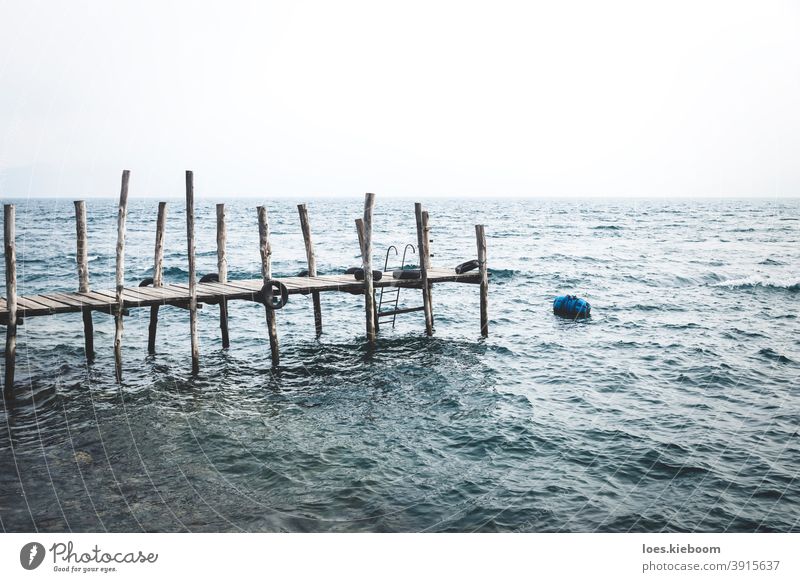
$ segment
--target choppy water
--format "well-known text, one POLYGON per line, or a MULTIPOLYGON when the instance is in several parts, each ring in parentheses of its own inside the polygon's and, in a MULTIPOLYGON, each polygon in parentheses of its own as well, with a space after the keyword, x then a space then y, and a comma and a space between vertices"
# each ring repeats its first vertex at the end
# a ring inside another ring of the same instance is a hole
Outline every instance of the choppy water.
MULTIPOLYGON (((324 337, 314 339, 311 298, 294 296, 278 317, 283 365, 271 371, 262 306, 240 302, 230 305, 231 349, 221 350, 216 306, 205 306, 200 315, 202 372, 191 378, 187 311, 162 307, 159 354, 146 358, 148 310, 134 310, 125 323, 123 387, 113 383, 112 318, 95 314, 97 362, 85 366, 79 314, 29 319, 20 330, 17 399, 0 414, 0 525, 5 530, 98 531, 743 531, 800 529, 800 329, 798 325, 800 200, 758 202, 430 201, 434 264, 452 266, 475 256, 474 222, 486 223, 489 238, 491 337, 479 339, 477 286, 443 285, 434 288, 436 335, 426 339, 421 312, 399 317, 394 330, 384 324, 374 356, 364 350, 362 296, 323 294, 324 337), (582 324, 555 318, 551 312, 552 297, 569 291, 590 300, 594 317, 582 324)), ((69 200, 17 200, 20 292, 76 289, 73 205, 69 200)), ((353 219, 361 212, 361 200, 310 202, 320 273, 336 273, 359 263, 353 219)), ((258 236, 254 201, 229 201, 230 278, 259 277, 258 236)), ((113 288, 116 206, 110 201, 89 201, 92 286, 113 288)), ((276 275, 294 274, 306 266, 295 201, 269 202, 276 275)), ((157 203, 133 199, 129 210, 126 274, 130 286, 150 275, 157 203)), ((376 256, 387 246, 415 241, 412 203, 377 199, 376 256)), ((185 226, 181 201, 170 204, 165 278, 185 282, 185 226)), ((213 204, 203 202, 197 210, 200 273, 216 271, 213 204)), ((419 305, 418 291, 402 294, 407 305, 419 305)))

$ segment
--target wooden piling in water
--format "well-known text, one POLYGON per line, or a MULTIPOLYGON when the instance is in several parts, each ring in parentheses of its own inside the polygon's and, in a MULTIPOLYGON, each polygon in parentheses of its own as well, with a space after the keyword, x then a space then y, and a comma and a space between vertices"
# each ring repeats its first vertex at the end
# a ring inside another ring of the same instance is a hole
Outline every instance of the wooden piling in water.
POLYGON ((488 280, 487 257, 487 249, 484 225, 475 225, 478 258, 480 278, 480 306, 481 328, 481 334, 484 338, 488 336, 488 280))
MULTIPOLYGON (((428 274, 431 269, 431 264, 430 241, 429 234, 430 230, 429 223, 429 214, 427 210, 423 210, 422 214, 423 222, 423 230, 424 252, 420 255, 425 264, 426 279, 429 279, 428 274)), ((435 322, 434 320, 432 296, 432 283, 428 280, 427 285, 422 289, 426 292, 431 328, 433 328, 435 322)))
MULTIPOLYGON (((76 261, 78 269, 79 286, 78 291, 82 293, 88 293, 90 290, 88 260, 88 244, 86 206, 84 200, 74 201, 76 216, 76 261)), ((94 360, 93 327, 92 311, 87 305, 82 311, 84 330, 85 355, 88 363, 94 360)))
MULTIPOLYGON (((272 278, 271 267, 271 245, 269 239, 269 227, 266 208, 262 206, 257 207, 259 231, 259 245, 262 262, 262 277, 264 284, 269 284, 272 278)), ((270 344, 272 363, 273 366, 278 366, 280 358, 277 331, 275 311, 269 307, 265 306, 267 326, 270 344)))
MULTIPOLYGON (((218 279, 220 284, 227 284, 227 268, 226 245, 227 234, 225 216, 225 204, 216 204, 217 244, 217 263, 218 279)), ((223 349, 228 349, 230 344, 229 339, 227 303, 226 297, 222 297, 219 302, 220 316, 220 325, 223 349)))
POLYGON ((189 305, 192 366, 192 374, 199 374, 199 352, 197 310, 197 283, 195 261, 194 204, 193 172, 187 169, 186 174, 186 210, 187 232, 189 305))
POLYGON ((123 331, 123 299, 122 295, 124 288, 124 256, 128 193, 130 170, 124 170, 122 174, 118 213, 118 225, 116 251, 116 275, 115 280, 116 284, 115 291, 116 306, 115 317, 115 336, 114 343, 115 371, 117 382, 122 383, 122 365, 121 346, 123 331))
POLYGON ((8 319, 6 325, 4 398, 8 400, 12 400, 15 371, 16 342, 17 324, 17 294, 16 263, 15 234, 15 207, 11 204, 4 204, 4 245, 6 289, 6 301, 8 312, 8 319))
POLYGON ((372 219, 375 197, 374 193, 366 193, 365 198, 363 224, 363 241, 364 239, 362 258, 364 273, 365 299, 366 330, 368 343, 370 346, 374 346, 376 338, 376 319, 374 290, 372 268, 372 219))
POLYGON ((419 257, 422 287, 423 307, 425 318, 426 334, 431 336, 433 332, 433 322, 431 302, 430 303, 431 295, 429 292, 428 271, 430 267, 430 260, 429 253, 427 249, 427 235, 425 231, 425 221, 421 203, 415 203, 415 211, 419 257))
MULTIPOLYGON (((359 243, 360 252, 362 257, 362 262, 366 253, 365 246, 365 231, 363 218, 359 218, 355 220, 359 243)), ((375 314, 374 321, 376 335, 379 331, 380 327, 380 321, 378 315, 378 304, 375 298, 375 293, 373 289, 373 305, 375 314)))
MULTIPOLYGON (((156 229, 156 233, 154 254, 153 287, 158 288, 163 286, 163 269, 164 241, 166 224, 167 202, 159 202, 156 229)), ((156 304, 151 307, 149 328, 148 332, 148 354, 154 354, 158 320, 159 306, 156 304)))
MULTIPOLYGON (((316 261, 307 209, 306 204, 298 204, 298 209, 303 237, 305 245, 308 267, 308 277, 317 277, 316 261)), ((316 335, 318 338, 322 333, 322 319, 320 297, 319 292, 312 292, 312 296, 316 335)))

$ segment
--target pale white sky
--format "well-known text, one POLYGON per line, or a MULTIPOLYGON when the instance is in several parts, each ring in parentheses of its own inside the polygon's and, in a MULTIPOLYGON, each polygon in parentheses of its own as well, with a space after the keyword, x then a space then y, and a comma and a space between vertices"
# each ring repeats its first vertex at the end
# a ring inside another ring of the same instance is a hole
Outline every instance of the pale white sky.
POLYGON ((368 190, 387 196, 800 196, 800 2, 731 2, 553 2, 319 1, 244 2, 0 1, 0 198, 48 195, 116 196, 122 168, 132 169, 131 195, 182 195, 184 169, 193 169, 200 196, 357 196, 368 190))

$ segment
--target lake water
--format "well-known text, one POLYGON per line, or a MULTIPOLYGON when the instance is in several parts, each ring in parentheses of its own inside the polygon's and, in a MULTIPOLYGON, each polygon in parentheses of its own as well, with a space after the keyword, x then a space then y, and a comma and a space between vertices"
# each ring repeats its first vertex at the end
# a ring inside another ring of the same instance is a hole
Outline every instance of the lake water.
MULTIPOLYGON (((221 349, 217 306, 206 305, 200 313, 201 373, 191 377, 188 311, 162 307, 157 356, 146 356, 148 309, 134 309, 125 320, 123 385, 116 386, 113 370, 113 317, 94 314, 97 362, 85 365, 80 314, 31 318, 19 329, 16 398, 0 412, 0 528, 16 531, 800 531, 800 325, 800 201, 567 201, 429 201, 433 265, 450 267, 476 256, 473 224, 486 223, 490 272, 490 337, 480 338, 478 286, 442 283, 434 288, 435 336, 425 337, 422 312, 398 316, 395 329, 384 322, 374 355, 365 350, 363 297, 341 293, 322 294, 324 336, 315 340, 311 297, 295 295, 278 315, 281 367, 271 370, 263 306, 242 301, 230 304, 230 350, 221 349), (577 294, 592 303, 592 319, 578 323, 553 316, 552 299, 561 293, 577 294)), ((74 206, 70 200, 17 199, 18 272, 21 294, 76 289, 74 206)), ((360 263, 354 220, 363 210, 362 199, 308 201, 320 274, 335 274, 360 263)), ((260 277, 256 200, 229 200, 229 278, 260 277)), ((88 201, 91 284, 95 288, 113 288, 116 206, 113 200, 88 201)), ((307 267, 295 201, 266 201, 271 225, 275 275, 292 275, 307 267)), ((132 197, 128 219, 126 282, 132 286, 151 274, 157 201, 132 197)), ((416 242, 412 201, 376 199, 374 260, 383 264, 385 247, 416 242)), ((187 281, 184 203, 170 202, 164 276, 169 283, 187 281)), ((216 270, 214 205, 203 200, 196 209, 199 275, 216 270)), ((402 291, 400 305, 421 305, 420 291, 402 291)))

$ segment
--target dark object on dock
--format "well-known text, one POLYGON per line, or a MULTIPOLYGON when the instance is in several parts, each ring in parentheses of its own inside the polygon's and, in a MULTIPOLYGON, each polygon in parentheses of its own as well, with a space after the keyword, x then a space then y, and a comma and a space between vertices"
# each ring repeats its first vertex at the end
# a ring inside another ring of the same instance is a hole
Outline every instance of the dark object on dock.
MULTIPOLYGON (((209 273, 204 275, 200 278, 199 283, 219 283, 219 277, 218 273, 209 273)), ((208 300, 205 302, 214 305, 219 304, 219 300, 213 299, 215 300, 208 300)))
MULTIPOLYGON (((362 281, 366 278, 364 276, 365 272, 363 268, 358 268, 352 273, 357 281, 362 281)), ((380 281, 383 275, 382 271, 378 270, 372 270, 372 276, 374 281, 380 281)))
POLYGON ((259 294, 261 302, 270 310, 276 310, 280 309, 288 303, 288 290, 286 286, 279 281, 273 279, 265 282, 259 294))
POLYGON ((307 270, 302 270, 295 276, 300 277, 308 277, 309 275, 309 271, 307 270))
POLYGON ((572 295, 559 296, 554 299, 553 306, 553 313, 562 317, 573 319, 590 317, 591 306, 587 301, 572 295))
POLYGON ((462 263, 455 267, 455 273, 459 274, 465 273, 477 269, 479 266, 478 260, 472 260, 462 263))
POLYGON ((421 278, 421 269, 400 269, 393 271, 393 278, 397 280, 417 280, 421 278))
POLYGON ((5 362, 3 390, 5 399, 13 399, 18 326, 27 318, 68 313, 82 313, 87 363, 92 363, 94 352, 92 317, 95 313, 113 315, 115 324, 113 349, 116 380, 122 383, 122 360, 123 318, 129 316, 132 308, 150 308, 148 353, 155 354, 159 308, 176 307, 188 311, 192 374, 199 372, 198 310, 205 304, 219 304, 222 348, 229 346, 227 302, 237 300, 264 304, 273 367, 280 362, 276 311, 286 304, 290 294, 312 295, 314 299, 314 318, 317 337, 323 332, 319 297, 324 292, 342 292, 364 295, 367 342, 374 348, 381 318, 419 311, 424 311, 426 334, 433 334, 431 290, 434 283, 480 284, 480 309, 481 335, 488 336, 488 275, 484 226, 475 225, 479 272, 458 274, 451 269, 431 267, 429 214, 417 203, 415 209, 420 269, 401 271, 399 278, 383 278, 384 271, 372 270, 372 218, 375 194, 366 194, 363 216, 356 221, 362 264, 341 275, 318 276, 306 205, 298 205, 309 270, 296 277, 272 278, 272 248, 266 207, 258 206, 258 237, 261 260, 261 279, 227 281, 226 212, 223 204, 216 204, 217 274, 207 274, 198 281, 196 275, 195 225, 193 172, 186 170, 186 238, 188 262, 188 282, 163 284, 163 269, 167 208, 166 202, 159 202, 156 229, 153 275, 134 287, 124 287, 126 223, 130 172, 126 170, 122 176, 117 218, 115 289, 95 290, 90 287, 88 257, 86 206, 83 201, 75 201, 78 285, 77 292, 46 291, 35 295, 17 296, 15 209, 13 204, 4 204, 5 297, 0 297, 0 324, 6 327, 5 362), (423 302, 422 307, 399 307, 396 293, 401 289, 421 291, 423 302), (389 292, 394 309, 382 312, 376 298, 376 290, 389 292))

